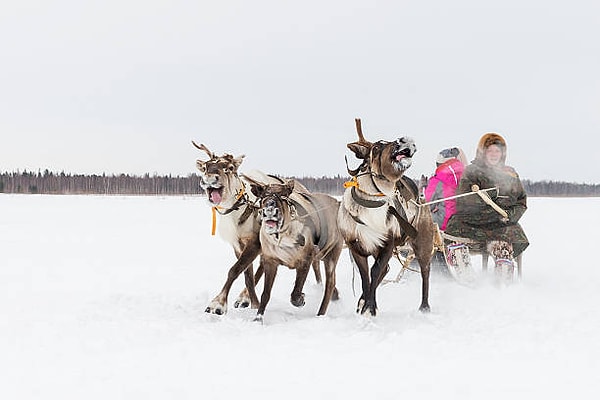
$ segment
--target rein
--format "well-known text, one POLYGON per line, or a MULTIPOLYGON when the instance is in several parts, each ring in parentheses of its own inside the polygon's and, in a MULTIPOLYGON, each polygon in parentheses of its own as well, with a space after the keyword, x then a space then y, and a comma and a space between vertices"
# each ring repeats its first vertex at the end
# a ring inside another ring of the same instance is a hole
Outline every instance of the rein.
POLYGON ((493 188, 483 189, 477 189, 476 191, 474 188, 472 192, 468 192, 457 195, 451 196, 428 202, 419 204, 412 200, 414 203, 420 207, 438 203, 444 201, 458 198, 475 194, 480 194, 481 196, 480 192, 485 192, 494 190, 498 190, 494 186, 493 188))
POLYGON ((422 207, 441 202, 447 200, 476 194, 481 197, 483 201, 491 207, 504 218, 508 218, 507 212, 503 209, 491 199, 487 192, 494 190, 498 191, 498 188, 494 187, 493 188, 481 189, 476 185, 472 185, 471 189, 472 191, 432 201, 425 203, 420 204, 416 202, 412 199, 410 201, 418 207, 422 207))

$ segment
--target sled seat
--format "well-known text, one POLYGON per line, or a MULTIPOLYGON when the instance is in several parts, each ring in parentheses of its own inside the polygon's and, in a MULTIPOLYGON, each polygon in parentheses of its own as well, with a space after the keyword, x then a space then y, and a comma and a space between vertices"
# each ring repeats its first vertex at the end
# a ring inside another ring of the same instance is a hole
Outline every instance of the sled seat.
MULTIPOLYGON (((483 272, 487 272, 489 255, 487 251, 487 242, 480 242, 467 238, 458 237, 450 235, 442 231, 438 231, 440 235, 443 240, 440 242, 443 242, 442 246, 446 245, 450 242, 456 242, 463 243, 467 245, 469 249, 469 253, 474 254, 480 254, 482 258, 482 268, 483 272)), ((518 279, 521 280, 522 276, 522 253, 514 258, 515 265, 517 272, 518 279)), ((439 250, 443 252, 443 249, 437 249, 439 250)))

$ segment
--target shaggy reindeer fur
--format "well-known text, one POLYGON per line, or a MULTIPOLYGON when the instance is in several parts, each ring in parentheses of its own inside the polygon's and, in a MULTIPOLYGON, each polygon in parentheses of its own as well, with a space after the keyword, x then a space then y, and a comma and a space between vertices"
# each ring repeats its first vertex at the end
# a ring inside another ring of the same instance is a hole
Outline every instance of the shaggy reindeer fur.
POLYGON ((428 303, 430 262, 434 246, 434 227, 428 207, 419 207, 408 200, 418 200, 416 185, 403 175, 412 162, 412 157, 417 148, 411 138, 401 138, 392 142, 381 141, 372 143, 365 140, 360 129, 360 120, 356 120, 360 141, 348 144, 348 148, 364 161, 356 171, 349 171, 354 177, 353 183, 345 191, 339 211, 338 222, 340 230, 357 265, 361 278, 363 291, 357 307, 357 313, 376 316, 377 307, 376 298, 376 290, 388 269, 388 263, 396 247, 409 241, 420 267, 422 283, 421 311, 428 311, 430 307, 428 303), (370 268, 368 262, 368 256, 373 256, 375 260, 370 268))
POLYGON ((304 306, 304 294, 302 290, 313 258, 325 262, 325 289, 322 301, 317 315, 324 315, 335 289, 335 268, 343 246, 343 239, 337 227, 336 217, 340 203, 334 198, 324 194, 312 194, 304 190, 294 190, 294 181, 290 180, 284 184, 273 184, 265 185, 258 182, 251 182, 252 190, 260 199, 261 209, 261 220, 260 239, 262 247, 262 263, 265 275, 264 289, 257 314, 257 320, 261 320, 270 297, 278 266, 283 265, 296 270, 296 280, 291 296, 291 303, 296 306, 304 306))

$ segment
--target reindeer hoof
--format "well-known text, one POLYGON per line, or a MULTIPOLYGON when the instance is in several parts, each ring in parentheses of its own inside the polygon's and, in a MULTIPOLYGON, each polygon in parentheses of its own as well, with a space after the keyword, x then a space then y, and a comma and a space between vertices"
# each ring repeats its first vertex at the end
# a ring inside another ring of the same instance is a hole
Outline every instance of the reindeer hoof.
POLYGON ((253 322, 257 322, 261 324, 263 324, 264 320, 263 322, 263 315, 259 314, 253 319, 253 322))
POLYGON ((377 312, 377 308, 375 304, 368 302, 366 302, 363 307, 361 311, 361 314, 365 316, 368 316, 375 317, 377 312))
POLYGON ((215 301, 214 301, 206 307, 205 312, 208 313, 219 315, 224 315, 227 311, 226 305, 223 305, 215 301))
POLYGON ((420 312, 424 313, 428 313, 430 312, 430 308, 429 304, 422 304, 419 309, 420 312))
POLYGON ((334 289, 332 293, 331 300, 336 301, 340 299, 339 293, 337 289, 338 288, 334 288, 334 289))
POLYGON ((301 292, 300 296, 299 296, 295 298, 292 297, 291 300, 292 305, 293 305, 296 307, 301 307, 305 305, 305 294, 301 292))
POLYGON ((234 308, 246 308, 250 306, 250 301, 246 300, 244 300, 238 299, 240 300, 236 300, 234 304, 234 308))
POLYGON ((356 313, 361 313, 364 308, 365 301, 362 299, 360 299, 357 304, 356 313))

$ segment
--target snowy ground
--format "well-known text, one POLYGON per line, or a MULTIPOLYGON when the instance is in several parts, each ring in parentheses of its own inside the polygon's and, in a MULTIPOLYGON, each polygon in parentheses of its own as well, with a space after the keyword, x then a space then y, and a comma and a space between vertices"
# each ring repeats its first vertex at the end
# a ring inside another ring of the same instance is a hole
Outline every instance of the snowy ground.
MULTIPOLYGON (((379 315, 371 320, 356 315, 352 269, 345 249, 338 267, 338 287, 343 299, 331 305, 327 317, 315 317, 323 289, 309 275, 306 307, 297 310, 288 302, 294 272, 281 266, 263 326, 252 321, 256 311, 231 309, 226 316, 206 315, 203 310, 220 288, 234 256, 220 238, 210 236, 210 211, 202 197, 125 197, 0 195, 0 399, 228 399, 244 397, 274 399, 352 399, 367 396, 374 399, 423 398, 530 398, 590 396, 600 391, 598 380, 600 351, 600 266, 593 252, 598 244, 594 231, 600 224, 600 199, 529 199, 529 209, 522 222, 532 244, 524 255, 524 277, 522 283, 499 290, 482 277, 480 286, 471 290, 435 274, 431 279, 431 314, 419 314, 420 277, 411 272, 403 282, 384 286, 379 292, 379 315)), ((241 280, 232 290, 230 306, 241 287, 241 280)), ((354 286, 358 293, 359 277, 355 276, 354 286)))

